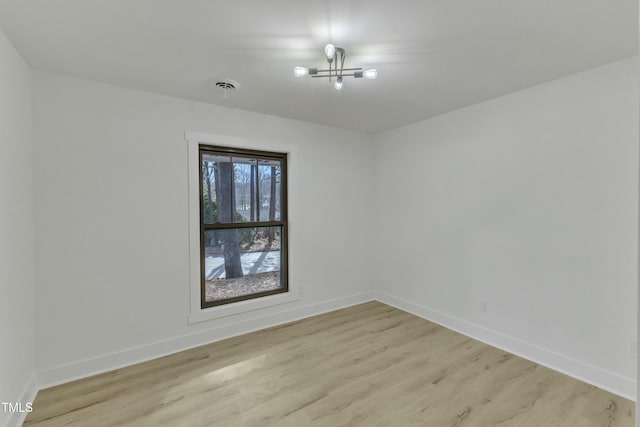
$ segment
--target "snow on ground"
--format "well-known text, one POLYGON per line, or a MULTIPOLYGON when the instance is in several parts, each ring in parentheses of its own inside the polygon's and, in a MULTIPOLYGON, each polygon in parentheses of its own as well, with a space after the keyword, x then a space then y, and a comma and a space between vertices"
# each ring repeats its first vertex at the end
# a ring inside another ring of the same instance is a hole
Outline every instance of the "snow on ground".
MULTIPOLYGON (((280 270, 280 251, 250 252, 241 254, 241 261, 244 275, 246 275, 280 270)), ((225 278, 224 263, 224 256, 208 256, 205 260, 205 274, 206 280, 225 278)))

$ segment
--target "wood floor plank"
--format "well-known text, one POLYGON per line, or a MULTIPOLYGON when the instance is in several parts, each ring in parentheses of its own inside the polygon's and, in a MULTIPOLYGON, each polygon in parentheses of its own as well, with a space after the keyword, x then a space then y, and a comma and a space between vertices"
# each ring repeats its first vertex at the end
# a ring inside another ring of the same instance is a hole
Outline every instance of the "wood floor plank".
POLYGON ((41 391, 34 402, 34 411, 28 415, 25 426, 154 426, 293 426, 431 426, 457 427, 518 426, 633 427, 635 414, 632 402, 526 360, 474 340, 412 315, 377 302, 372 302, 259 331, 41 391))

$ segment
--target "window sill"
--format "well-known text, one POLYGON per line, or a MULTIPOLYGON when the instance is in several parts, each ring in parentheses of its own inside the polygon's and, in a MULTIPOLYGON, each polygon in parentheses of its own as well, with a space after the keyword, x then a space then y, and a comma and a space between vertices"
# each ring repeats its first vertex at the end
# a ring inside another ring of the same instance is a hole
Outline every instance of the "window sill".
POLYGON ((211 307, 203 309, 199 308, 192 310, 188 318, 188 323, 193 324, 211 320, 250 312, 274 306, 295 302, 300 300, 299 296, 294 292, 290 290, 289 292, 233 303, 226 305, 211 307))

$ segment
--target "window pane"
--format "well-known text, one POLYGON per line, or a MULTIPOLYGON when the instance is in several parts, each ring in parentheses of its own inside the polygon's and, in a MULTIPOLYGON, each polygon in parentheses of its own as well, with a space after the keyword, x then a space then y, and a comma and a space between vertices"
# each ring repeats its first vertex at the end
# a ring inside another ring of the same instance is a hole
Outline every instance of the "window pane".
POLYGON ((202 216, 204 224, 243 222, 258 222, 277 221, 281 220, 281 160, 259 159, 250 156, 217 154, 202 152, 202 216))
POLYGON ((205 231, 204 255, 205 259, 205 302, 213 302, 232 298, 236 298, 264 292, 283 290, 281 275, 282 253, 281 247, 282 227, 259 227, 253 228, 218 229, 205 231))
POLYGON ((233 208, 232 203, 232 182, 233 170, 230 156, 218 155, 202 153, 202 177, 203 181, 202 196, 202 216, 204 224, 210 224, 218 222, 231 222, 233 208))
POLYGON ((280 220, 281 216, 280 202, 281 184, 281 162, 278 160, 272 160, 260 159, 258 169, 259 198, 260 208, 260 221, 269 221, 280 220))
POLYGON ((236 212, 236 216, 234 222, 240 222, 255 221, 256 211, 255 212, 256 198, 256 187, 257 159, 253 158, 234 156, 232 159, 234 167, 234 201, 236 212))

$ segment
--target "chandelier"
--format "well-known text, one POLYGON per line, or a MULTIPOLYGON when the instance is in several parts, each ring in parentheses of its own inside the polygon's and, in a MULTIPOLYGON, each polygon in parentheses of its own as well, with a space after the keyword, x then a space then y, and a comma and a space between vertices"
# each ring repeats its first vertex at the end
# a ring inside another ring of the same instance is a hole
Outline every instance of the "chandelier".
POLYGON ((335 78, 334 87, 337 90, 341 90, 343 86, 343 78, 348 77, 374 79, 377 77, 377 69, 350 68, 344 68, 344 64, 346 56, 346 52, 343 48, 337 47, 332 44, 327 44, 324 49, 329 68, 327 69, 309 68, 298 66, 294 67, 294 75, 297 77, 309 76, 313 78, 328 78, 330 83, 335 78))

